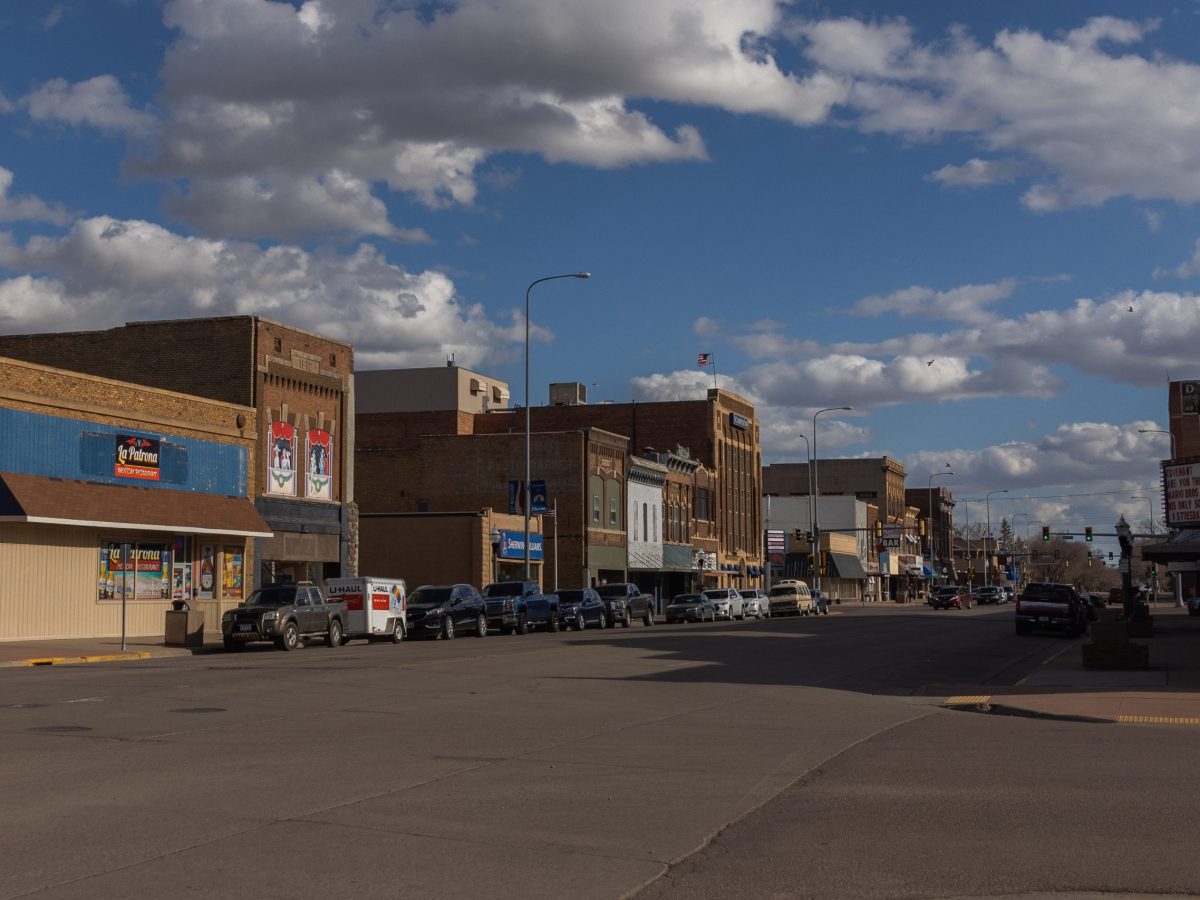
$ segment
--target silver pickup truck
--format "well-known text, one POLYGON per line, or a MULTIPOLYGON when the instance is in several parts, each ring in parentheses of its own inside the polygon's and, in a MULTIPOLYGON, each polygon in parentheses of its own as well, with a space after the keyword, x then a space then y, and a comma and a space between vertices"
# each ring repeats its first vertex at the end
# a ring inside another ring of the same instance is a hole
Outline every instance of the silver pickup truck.
POLYGON ((1071 584, 1043 582, 1030 582, 1017 598, 1015 612, 1015 634, 1020 635, 1029 634, 1034 628, 1048 628, 1066 631, 1074 635, 1082 634, 1087 629, 1088 615, 1088 606, 1071 584))

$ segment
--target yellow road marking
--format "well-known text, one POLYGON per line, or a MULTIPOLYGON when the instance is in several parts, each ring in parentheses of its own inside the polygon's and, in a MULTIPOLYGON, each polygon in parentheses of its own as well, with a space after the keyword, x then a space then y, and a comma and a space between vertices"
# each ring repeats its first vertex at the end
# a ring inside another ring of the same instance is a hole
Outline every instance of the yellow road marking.
POLYGON ((83 657, 56 657, 34 658, 12 662, 10 665, 17 666, 38 666, 76 664, 112 661, 144 659, 150 658, 151 654, 146 651, 129 651, 124 653, 85 656, 83 657))
POLYGON ((947 698, 944 702, 943 706, 977 705, 989 703, 990 695, 959 695, 947 698))
POLYGON ((1119 715, 1117 719, 1118 723, 1135 724, 1157 724, 1180 725, 1200 725, 1200 717, 1151 716, 1141 715, 1119 715))

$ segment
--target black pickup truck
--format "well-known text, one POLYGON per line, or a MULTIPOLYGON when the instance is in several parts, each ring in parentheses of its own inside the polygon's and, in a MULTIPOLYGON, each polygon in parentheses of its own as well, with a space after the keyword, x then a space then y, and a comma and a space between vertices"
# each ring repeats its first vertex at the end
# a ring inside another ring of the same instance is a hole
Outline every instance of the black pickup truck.
POLYGON ((633 618, 638 618, 647 626, 654 625, 654 599, 652 595, 643 592, 633 583, 616 583, 597 586, 596 590, 609 607, 609 626, 615 625, 618 621, 627 627, 633 618), (623 617, 617 610, 616 600, 622 601, 624 606, 623 617))
POLYGON ((548 631, 557 632, 560 627, 560 621, 558 597, 554 594, 543 594, 536 581, 519 581, 498 582, 487 585, 482 592, 486 604, 489 626, 497 628, 504 634, 527 634, 531 627, 541 625, 548 631))
POLYGON ((239 606, 224 613, 222 620, 223 643, 227 650, 242 650, 246 643, 272 641, 281 650, 295 650, 304 638, 323 637, 328 647, 342 646, 347 618, 346 602, 326 599, 317 586, 308 582, 272 585, 256 590, 239 606))

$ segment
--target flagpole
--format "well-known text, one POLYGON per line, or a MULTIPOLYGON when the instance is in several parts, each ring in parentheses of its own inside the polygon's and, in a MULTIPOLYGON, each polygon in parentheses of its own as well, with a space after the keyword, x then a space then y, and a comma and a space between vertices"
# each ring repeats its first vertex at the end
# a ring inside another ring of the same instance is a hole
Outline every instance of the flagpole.
POLYGON ((713 366, 714 386, 714 390, 718 390, 717 375, 717 368, 715 360, 715 353, 711 353, 710 358, 713 366))

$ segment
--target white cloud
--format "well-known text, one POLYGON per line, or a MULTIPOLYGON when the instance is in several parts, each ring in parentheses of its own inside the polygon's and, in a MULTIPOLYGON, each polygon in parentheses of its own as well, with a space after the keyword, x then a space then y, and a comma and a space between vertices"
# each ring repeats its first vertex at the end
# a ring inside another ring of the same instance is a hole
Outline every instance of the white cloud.
POLYGON ((1156 268, 1153 273, 1155 278, 1160 278, 1173 276, 1182 279, 1190 278, 1200 272, 1200 238, 1194 243, 1193 254, 1189 259, 1182 262, 1173 268, 1156 268))
POLYGON ((101 75, 72 85, 62 78, 50 80, 38 86, 21 101, 32 119, 39 121, 61 121, 75 126, 88 125, 106 131, 138 135, 148 134, 155 126, 155 117, 132 107, 129 98, 114 76, 101 75))
POLYGON ((929 179, 949 186, 966 187, 979 187, 1008 182, 1025 173, 1026 167, 1012 160, 988 160, 973 158, 960 165, 947 165, 931 173, 929 179))
POLYGON ((943 319, 971 324, 981 324, 995 320, 996 315, 986 308, 990 304, 1010 297, 1018 283, 1011 278, 992 284, 963 285, 944 292, 921 286, 914 286, 882 296, 870 296, 859 300, 851 308, 852 315, 875 316, 894 311, 902 316, 917 316, 934 319, 943 319))
POLYGON ((32 195, 10 196, 9 191, 15 178, 10 170, 0 166, 0 222, 31 221, 42 221, 57 225, 66 225, 71 219, 71 214, 59 204, 50 204, 32 195))
POLYGON ((61 5, 55 4, 43 18, 41 24, 45 30, 50 30, 57 26, 62 20, 64 16, 64 10, 61 5))
POLYGON ((692 325, 692 331, 694 335, 702 337, 708 337, 715 336, 721 333, 721 327, 718 321, 709 317, 703 316, 696 319, 692 325))
POLYGON ((181 236, 149 222, 98 217, 80 220, 62 237, 34 237, 19 245, 8 235, 0 235, 0 266, 21 274, 0 282, 0 324, 9 333, 109 327, 122 321, 231 314, 260 314, 355 344, 359 367, 438 365, 452 352, 463 365, 478 365, 506 354, 519 329, 502 327, 488 318, 481 305, 464 303, 449 278, 438 272, 411 273, 387 261, 376 248, 364 243, 346 255, 329 251, 309 252, 294 246, 275 246, 264 250, 255 244, 181 236))

